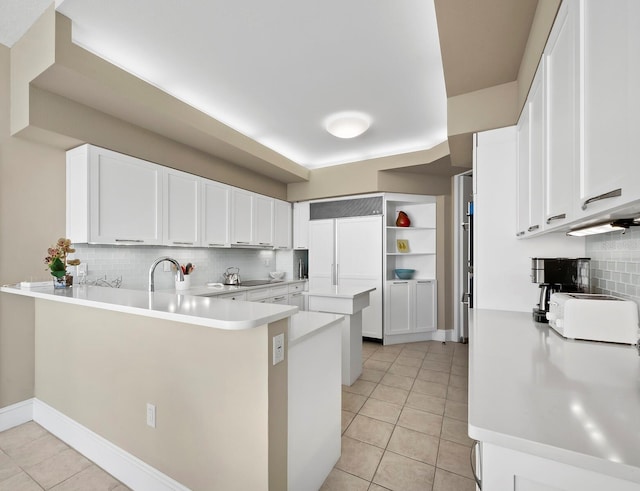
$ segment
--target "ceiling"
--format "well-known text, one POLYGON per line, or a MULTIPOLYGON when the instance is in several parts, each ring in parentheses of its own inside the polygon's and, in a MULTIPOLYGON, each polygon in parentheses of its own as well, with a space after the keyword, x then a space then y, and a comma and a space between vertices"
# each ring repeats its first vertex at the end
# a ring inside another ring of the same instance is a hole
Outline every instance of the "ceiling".
POLYGON ((426 149, 446 141, 446 95, 433 1, 371 2, 367 0, 304 2, 293 0, 228 2, 224 0, 197 0, 181 3, 179 9, 171 0, 64 0, 56 9, 73 21, 73 42, 102 57, 301 165, 313 168, 426 149), (361 111, 373 119, 369 131, 353 140, 339 139, 328 134, 322 123, 328 116, 339 111, 361 111))
MULTIPOLYGON (((74 41, 253 139, 301 165, 313 168, 429 149, 447 139, 446 98, 516 80, 538 0, 403 0, 392 3, 329 0, 320 4, 282 0, 268 3, 269 9, 256 0, 233 2, 194 0, 180 5, 180 10, 167 0, 110 0, 56 0, 57 9, 72 20, 74 41), (364 135, 351 140, 336 139, 323 130, 323 122, 330 113, 342 110, 360 110, 372 115, 372 126, 364 135)), ((1 11, 10 15, 0 17, 0 43, 11 46, 50 2, 39 0, 0 0, 1 11)), ((424 167, 413 165, 409 172, 451 173, 441 161, 435 166, 426 161, 424 167)), ((458 137, 466 142, 468 135, 448 135, 451 146, 458 137)))

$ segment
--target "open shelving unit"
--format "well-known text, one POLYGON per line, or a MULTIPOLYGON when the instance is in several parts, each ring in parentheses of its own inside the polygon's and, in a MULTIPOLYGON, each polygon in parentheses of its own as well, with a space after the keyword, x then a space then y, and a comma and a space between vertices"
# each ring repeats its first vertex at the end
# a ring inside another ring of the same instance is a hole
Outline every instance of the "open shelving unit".
POLYGON ((424 196, 419 196, 414 199, 429 200, 425 202, 408 201, 408 196, 397 196, 398 200, 390 199, 386 201, 385 254, 385 280, 392 280, 397 279, 393 269, 415 269, 416 272, 413 279, 436 279, 436 207, 435 198, 424 196), (399 227, 395 224, 399 211, 404 211, 409 217, 412 224, 408 227, 399 227), (398 240, 407 241, 408 249, 404 252, 398 249, 398 240))

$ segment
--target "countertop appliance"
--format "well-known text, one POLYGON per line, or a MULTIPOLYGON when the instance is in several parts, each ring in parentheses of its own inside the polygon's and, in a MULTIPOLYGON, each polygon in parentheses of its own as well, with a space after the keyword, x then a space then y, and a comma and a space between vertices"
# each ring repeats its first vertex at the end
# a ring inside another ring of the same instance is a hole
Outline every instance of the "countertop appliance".
POLYGON ((239 267, 229 267, 223 275, 224 283, 226 285, 239 285, 241 282, 239 274, 239 267))
POLYGON ((538 283, 540 288, 539 301, 533 310, 533 317, 536 322, 547 322, 547 313, 551 296, 558 292, 589 293, 589 258, 539 258, 533 257, 531 261, 531 279, 533 283, 538 283))
POLYGON ((553 293, 551 297, 547 315, 550 327, 566 338, 629 344, 637 344, 639 336, 638 331, 638 308, 635 302, 617 297, 599 294, 561 293, 553 293))

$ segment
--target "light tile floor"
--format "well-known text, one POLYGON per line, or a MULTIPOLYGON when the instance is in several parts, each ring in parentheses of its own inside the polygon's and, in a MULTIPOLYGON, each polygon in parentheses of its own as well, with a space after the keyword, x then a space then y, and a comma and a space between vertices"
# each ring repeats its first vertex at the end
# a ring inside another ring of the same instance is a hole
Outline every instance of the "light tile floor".
MULTIPOLYGON (((430 341, 388 346, 367 342, 363 343, 363 374, 351 387, 343 386, 342 403, 342 456, 322 487, 322 491, 382 491, 386 490, 409 491, 475 491, 469 456, 472 442, 467 435, 467 383, 468 345, 430 341)), ((0 491, 38 491, 42 490, 67 491, 124 491, 128 488, 34 422, 30 422, 0 433, 0 491)))
POLYGON ((29 422, 0 433, 0 491, 39 491, 43 490, 62 491, 125 491, 130 489, 124 485, 60 440, 49 433, 35 422, 29 422))
POLYGON ((476 491, 470 464, 470 452, 473 441, 467 436, 468 345, 430 341, 387 346, 366 342, 363 346, 363 374, 351 387, 342 386, 342 455, 322 487, 322 491, 379 491, 386 490, 409 491, 476 491))

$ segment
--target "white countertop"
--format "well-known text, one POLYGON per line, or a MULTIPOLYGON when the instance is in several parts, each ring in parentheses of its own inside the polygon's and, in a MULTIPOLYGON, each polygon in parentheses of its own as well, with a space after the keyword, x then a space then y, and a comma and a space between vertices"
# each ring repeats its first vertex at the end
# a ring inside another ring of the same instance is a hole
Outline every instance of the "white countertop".
POLYGON ((252 286, 245 286, 241 285, 237 286, 233 285, 225 285, 220 283, 216 284, 218 286, 197 285, 185 290, 177 291, 174 289, 161 290, 162 292, 171 293, 179 293, 183 295, 208 296, 213 296, 231 293, 286 285, 298 283, 303 283, 307 281, 306 279, 301 279, 299 280, 274 280, 262 285, 252 286))
POLYGON ((528 313, 470 309, 469 401, 469 437, 498 445, 640 483, 640 357, 636 348, 632 346, 564 339, 546 325, 534 322, 528 313))
POLYGON ((55 289, 51 286, 27 289, 22 289, 15 285, 0 287, 1 292, 115 311, 228 330, 239 330, 253 328, 289 317, 298 311, 297 307, 277 304, 237 301, 162 292, 153 292, 93 286, 75 286, 63 289, 55 289))
POLYGON ((290 347, 319 332, 323 329, 334 325, 340 322, 345 317, 337 314, 304 311, 300 311, 291 317, 289 328, 288 344, 290 347))
POLYGON ((307 296, 311 296, 352 299, 360 295, 376 290, 376 287, 357 287, 335 286, 330 286, 332 287, 319 288, 304 292, 302 293, 307 296))

